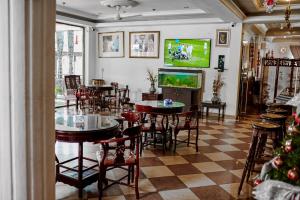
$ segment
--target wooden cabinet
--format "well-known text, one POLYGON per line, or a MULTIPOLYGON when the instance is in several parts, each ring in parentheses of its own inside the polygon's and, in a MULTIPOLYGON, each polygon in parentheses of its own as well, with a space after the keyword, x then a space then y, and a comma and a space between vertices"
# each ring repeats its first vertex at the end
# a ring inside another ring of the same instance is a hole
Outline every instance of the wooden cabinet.
POLYGON ((155 94, 147 93, 142 93, 142 98, 143 102, 145 100, 163 100, 163 94, 159 93, 153 93, 155 94))
POLYGON ((184 111, 188 111, 191 106, 194 105, 200 105, 202 98, 202 90, 200 89, 193 89, 175 88, 162 88, 163 97, 166 99, 166 98, 171 99, 174 101, 178 101, 183 103, 187 106, 184 107, 184 111))

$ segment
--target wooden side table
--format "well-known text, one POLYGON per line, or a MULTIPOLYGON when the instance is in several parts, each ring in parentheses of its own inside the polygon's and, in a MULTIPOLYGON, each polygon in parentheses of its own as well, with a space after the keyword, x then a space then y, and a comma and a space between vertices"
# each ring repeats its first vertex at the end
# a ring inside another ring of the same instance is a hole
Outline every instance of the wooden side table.
POLYGON ((201 102, 200 109, 201 107, 201 115, 203 119, 204 108, 206 107, 206 117, 208 117, 209 109, 211 108, 218 109, 218 120, 220 120, 221 112, 222 109, 222 119, 224 119, 225 114, 226 102, 221 102, 218 104, 214 104, 210 101, 203 101, 205 102, 201 102))
POLYGON ((142 101, 149 100, 163 100, 163 94, 161 93, 153 93, 155 94, 147 93, 142 93, 142 101))

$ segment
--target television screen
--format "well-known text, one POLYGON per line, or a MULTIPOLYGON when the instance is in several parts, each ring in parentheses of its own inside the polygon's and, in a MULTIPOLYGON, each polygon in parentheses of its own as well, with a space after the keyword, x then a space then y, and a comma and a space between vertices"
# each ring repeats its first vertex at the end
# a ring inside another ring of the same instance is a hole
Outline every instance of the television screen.
POLYGON ((164 52, 164 64, 167 66, 180 67, 203 68, 209 68, 210 66, 210 58, 211 44, 211 40, 209 39, 166 39, 165 41, 164 52))
POLYGON ((189 71, 177 71, 159 70, 158 75, 158 86, 161 87, 183 88, 195 89, 200 88, 201 88, 202 80, 202 73, 189 71))

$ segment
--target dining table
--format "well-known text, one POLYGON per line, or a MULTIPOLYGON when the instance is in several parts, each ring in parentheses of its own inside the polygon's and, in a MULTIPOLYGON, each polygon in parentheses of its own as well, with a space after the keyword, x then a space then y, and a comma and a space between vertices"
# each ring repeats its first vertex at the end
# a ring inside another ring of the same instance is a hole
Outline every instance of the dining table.
MULTIPOLYGON (((111 95, 111 91, 114 89, 112 85, 85 85, 84 87, 88 89, 89 90, 93 91, 93 93, 98 95, 100 97, 103 93, 107 92, 109 96, 111 95)), ((80 95, 76 95, 76 109, 80 108, 79 107, 79 105, 80 95)))
POLYGON ((182 112, 185 105, 184 103, 175 101, 171 103, 167 104, 162 100, 148 100, 146 101, 140 101, 135 103, 137 113, 138 112, 144 112, 146 109, 148 113, 149 112, 154 112, 158 113, 170 115, 168 114, 174 114, 182 112))
MULTIPOLYGON (((162 116, 161 122, 160 123, 163 128, 162 129, 163 134, 161 135, 166 135, 168 130, 169 130, 169 116, 172 116, 175 120, 175 114, 180 113, 182 112, 185 105, 184 103, 175 101, 170 103, 171 102, 167 103, 165 101, 159 100, 149 100, 145 101, 140 101, 135 103, 135 109, 136 111, 141 113, 142 119, 141 118, 142 123, 146 123, 148 121, 146 118, 147 115, 150 115, 150 127, 149 132, 150 130, 151 135, 155 135, 156 129, 156 123, 155 116, 159 115, 162 116)), ((166 143, 166 142, 162 142, 163 147, 163 151, 165 151, 166 143)), ((151 142, 147 144, 144 142, 142 149, 145 145, 149 145, 152 143, 151 142)), ((155 147, 157 138, 153 140, 155 147)), ((170 139, 170 142, 172 142, 172 139, 170 139)), ((165 139, 161 140, 165 141, 165 139)))
POLYGON ((119 123, 116 121, 114 116, 104 116, 96 114, 81 114, 61 113, 57 112, 55 116, 56 141, 62 142, 73 143, 78 143, 78 156, 69 159, 64 161, 60 161, 56 156, 56 181, 64 183, 75 187, 79 189, 79 197, 82 197, 83 188, 92 183, 98 180, 99 171, 98 165, 98 161, 94 159, 85 157, 83 155, 83 142, 95 142, 112 138, 118 134, 119 128, 119 123), (84 161, 89 162, 89 166, 84 166, 84 161), (75 162, 76 166, 70 168, 70 165, 75 162))

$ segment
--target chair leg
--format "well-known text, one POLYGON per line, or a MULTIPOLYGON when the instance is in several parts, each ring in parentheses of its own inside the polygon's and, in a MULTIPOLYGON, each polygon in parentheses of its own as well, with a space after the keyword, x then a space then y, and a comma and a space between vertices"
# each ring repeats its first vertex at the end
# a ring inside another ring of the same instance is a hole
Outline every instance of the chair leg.
POLYGON ((190 135, 191 131, 189 129, 188 131, 188 140, 187 145, 189 148, 190 140, 190 135))
POLYGON ((196 152, 198 152, 198 142, 199 134, 199 130, 197 127, 196 132, 196 139, 195 144, 196 148, 196 152))
POLYGON ((244 167, 242 176, 238 191, 238 195, 239 195, 242 189, 243 184, 247 174, 249 174, 248 171, 252 164, 252 159, 254 156, 257 143, 257 136, 253 136, 252 139, 251 144, 249 150, 249 151, 246 162, 244 167))
POLYGON ((105 176, 105 174, 103 172, 107 170, 104 168, 103 168, 101 169, 100 170, 98 184, 99 198, 99 200, 101 200, 103 195, 103 183, 105 176))
POLYGON ((173 152, 176 152, 177 141, 177 137, 178 131, 174 130, 174 145, 173 152))
MULTIPOLYGON (((136 199, 139 199, 139 189, 138 185, 139 173, 139 167, 137 164, 136 168, 135 177, 135 189, 136 199)), ((134 170, 134 167, 133 168, 134 170)))
POLYGON ((128 186, 130 184, 131 172, 131 167, 129 164, 127 171, 128 170, 127 182, 128 186))
POLYGON ((135 177, 134 165, 132 165, 131 168, 131 181, 133 184, 135 177))

